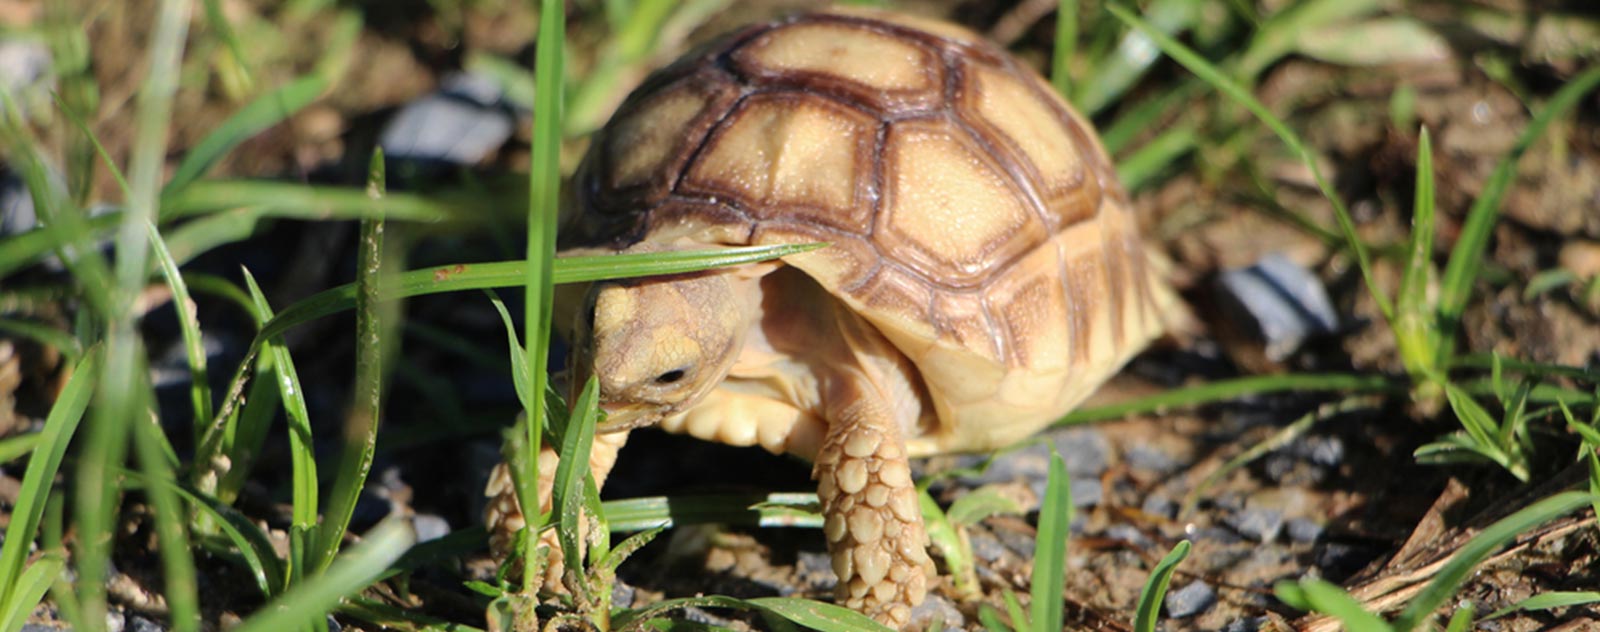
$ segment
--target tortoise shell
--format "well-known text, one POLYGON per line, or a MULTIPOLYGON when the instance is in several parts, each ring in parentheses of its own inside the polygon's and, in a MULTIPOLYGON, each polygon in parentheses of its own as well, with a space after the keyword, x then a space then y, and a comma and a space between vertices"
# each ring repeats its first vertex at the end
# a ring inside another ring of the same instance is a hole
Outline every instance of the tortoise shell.
POLYGON ((1020 439, 1073 407, 1160 331, 1156 296, 1163 291, 1149 271, 1129 203, 1105 151, 1089 125, 1030 68, 976 35, 952 25, 875 12, 834 12, 802 15, 740 30, 651 75, 596 137, 576 179, 579 213, 564 229, 564 245, 624 248, 645 241, 678 247, 829 242, 828 248, 785 258, 880 329, 917 366, 938 415, 911 437, 911 452, 988 449, 1020 439))

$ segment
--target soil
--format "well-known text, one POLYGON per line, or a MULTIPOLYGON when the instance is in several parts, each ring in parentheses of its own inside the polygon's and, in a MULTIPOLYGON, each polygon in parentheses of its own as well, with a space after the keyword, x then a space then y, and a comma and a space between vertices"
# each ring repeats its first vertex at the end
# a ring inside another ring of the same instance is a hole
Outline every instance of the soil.
MULTIPOLYGON (((1325 629, 1272 597, 1274 582, 1316 576, 1345 585, 1372 603, 1400 604, 1418 586, 1406 575, 1459 548, 1459 536, 1579 479, 1559 415, 1539 417, 1541 456, 1527 485, 1487 466, 1420 466, 1411 453, 1455 428, 1451 413, 1429 411, 1402 396, 1344 401, 1335 396, 1291 392, 1053 431, 1041 438, 1068 455, 1076 507, 1066 586, 1069 629, 1130 630, 1134 605, 1152 565, 1182 539, 1195 547, 1174 578, 1162 624, 1167 631, 1325 629), (1308 413, 1321 417, 1309 430, 1200 491, 1191 510, 1183 504, 1223 464, 1308 413)), ((1173 278, 1205 327, 1142 356, 1087 405, 1121 402, 1188 384, 1258 372, 1352 372, 1404 376, 1391 334, 1346 253, 1272 212, 1274 205, 1333 228, 1333 213, 1299 162, 1265 129, 1250 122, 1237 140, 1200 147, 1202 156, 1134 195, 1150 243, 1172 261, 1173 278), (1342 326, 1285 358, 1267 360, 1257 340, 1221 334, 1214 284, 1219 271, 1250 265, 1271 253, 1281 253, 1325 283, 1342 326)), ((1257 94, 1305 135, 1358 219, 1357 231, 1380 254, 1408 239, 1418 135, 1392 123, 1390 95, 1405 85, 1416 91, 1415 120, 1432 132, 1439 208, 1435 261, 1442 266, 1469 209, 1537 106, 1594 55, 1549 53, 1548 43, 1531 37, 1519 42, 1454 41, 1445 61, 1355 68, 1294 56, 1266 69, 1257 94)), ((1578 280, 1529 297, 1529 279, 1561 266, 1589 279, 1600 271, 1600 97, 1591 95, 1522 159, 1463 322, 1460 348, 1537 362, 1593 367, 1600 363, 1600 306, 1578 280)), ((486 300, 437 295, 408 302, 408 320, 438 331, 407 331, 406 362, 424 375, 397 377, 371 489, 353 531, 397 510, 449 531, 479 525, 483 481, 498 456, 498 430, 513 421, 517 404, 503 366, 466 360, 434 333, 463 338, 495 358, 503 355, 505 333, 486 300)), ((454 9, 412 1, 352 3, 367 14, 348 72, 322 100, 232 152, 213 175, 354 184, 379 127, 396 108, 427 93, 475 52, 488 51, 528 65, 534 23, 519 1, 485 0, 454 9)), ((701 526, 672 529, 621 567, 618 605, 700 594, 830 597, 833 581, 819 530, 701 526)), ((983 475, 948 478, 932 488, 942 504, 985 487, 1018 501, 1023 513, 990 517, 968 528, 982 594, 958 597, 947 578, 918 614, 953 628, 978 630, 978 604, 1001 607, 1005 591, 1027 595, 1033 560, 1034 522, 1047 452, 1030 446, 998 456, 983 475)), ((605 491, 605 497, 812 490, 806 463, 649 431, 635 433, 605 491)), ((1457 596, 1485 614, 1534 594, 1600 586, 1600 545, 1591 514, 1547 526, 1483 567, 1457 596)), ((205 255, 194 268, 236 278, 241 261, 263 279, 275 306, 350 279, 356 235, 350 226, 282 221, 250 241, 205 255)), ((131 0, 97 4, 87 31, 102 105, 89 122, 114 159, 124 163, 132 137, 130 113, 153 1, 131 0)), ((296 330, 291 339, 330 463, 347 396, 353 341, 347 317, 296 330)), ((423 568, 378 598, 436 616, 481 626, 481 605, 461 582, 486 578, 492 566, 479 549, 456 561, 423 568)), ((30 428, 46 408, 59 361, 32 345, 0 339, 0 429, 30 428)), ((159 580, 149 526, 134 505, 120 543, 114 596, 127 629, 160 625, 159 580)), ((922 12, 951 17, 983 32, 1005 19, 1025 59, 1045 60, 1054 18, 1014 23, 1035 3, 911 2, 922 12)), ((277 25, 283 39, 262 42, 255 81, 270 86, 312 67, 335 29, 329 19, 277 25)), ((172 160, 241 105, 214 80, 175 103, 172 160)), ((208 623, 226 623, 260 605, 238 566, 202 555, 208 623)), ((284 446, 273 443, 239 506, 277 530, 287 524, 284 446)), ((1600 606, 1580 606, 1481 622, 1479 630, 1600 630, 1600 606)), ((447 235, 414 256, 413 265, 514 257, 492 234, 447 235)), ((715 31, 806 3, 740 2, 667 46, 662 61, 715 31)), ((224 305, 200 305, 221 351, 213 366, 234 367, 250 329, 224 305)), ((572 10, 572 65, 588 68, 605 27, 595 3, 578 3, 572 10)), ((511 143, 454 182, 526 168, 526 113, 511 143)), ((236 21, 276 20, 285 9, 274 2, 223 2, 236 21)), ((178 340, 171 316, 157 309, 146 324, 154 357, 178 340)), ((764 627, 753 614, 690 610, 685 617, 741 628, 764 627)), ((1183 72, 1165 63, 1133 95, 1136 100, 1173 86, 1183 72)), ((921 476, 976 465, 982 456, 936 457, 917 464, 921 476)), ((1397 256, 1376 258, 1376 282, 1392 296, 1401 276, 1397 256)), ((25 23, 43 18, 28 3, 0 0, 0 13, 25 23)), ((115 199, 116 183, 101 169, 94 198, 115 199)), ((1530 6, 1509 0, 1484 3, 1514 15, 1533 15, 1530 6)), ((13 494, 21 466, 6 466, 0 494, 13 494)), ((400 241, 428 239, 423 227, 393 227, 400 241)), ((1206 97, 1187 116, 1209 116, 1222 100, 1206 97)), ((186 390, 162 391, 179 411, 186 390)), ((207 73, 204 58, 190 58, 186 70, 207 73)), ((370 625, 341 617, 346 630, 370 625)), ((1421 3, 1424 14, 1450 3, 1421 3)))

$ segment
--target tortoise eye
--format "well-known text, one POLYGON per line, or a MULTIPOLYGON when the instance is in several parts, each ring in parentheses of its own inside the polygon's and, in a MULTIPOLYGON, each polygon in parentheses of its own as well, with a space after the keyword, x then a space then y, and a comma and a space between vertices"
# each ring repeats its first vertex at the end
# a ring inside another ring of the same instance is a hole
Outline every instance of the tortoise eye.
POLYGON ((685 376, 686 372, 684 369, 675 369, 662 374, 655 379, 655 383, 663 385, 672 384, 678 382, 685 376))

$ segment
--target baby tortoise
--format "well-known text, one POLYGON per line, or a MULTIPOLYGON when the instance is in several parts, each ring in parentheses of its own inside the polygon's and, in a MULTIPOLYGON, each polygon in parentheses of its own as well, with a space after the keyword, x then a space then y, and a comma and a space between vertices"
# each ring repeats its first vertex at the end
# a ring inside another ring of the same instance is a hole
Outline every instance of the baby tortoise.
MULTIPOLYGON (((943 452, 993 450, 1023 439, 1067 412, 1161 332, 1171 293, 1147 262, 1129 203, 1095 131, 1033 71, 998 47, 957 26, 892 14, 849 11, 800 15, 738 31, 650 76, 597 136, 575 179, 576 214, 563 225, 563 247, 629 252, 820 242, 832 245, 774 263, 713 272, 594 285, 575 326, 574 382, 597 377, 605 420, 589 461, 602 481, 630 429, 649 424, 715 441, 811 459, 841 602, 892 626, 901 627, 926 593, 933 568, 907 458, 943 452)), ((490 484, 488 517, 497 550, 504 552, 523 521, 503 466, 490 484)), ((555 460, 548 451, 540 461, 546 491, 555 460)))

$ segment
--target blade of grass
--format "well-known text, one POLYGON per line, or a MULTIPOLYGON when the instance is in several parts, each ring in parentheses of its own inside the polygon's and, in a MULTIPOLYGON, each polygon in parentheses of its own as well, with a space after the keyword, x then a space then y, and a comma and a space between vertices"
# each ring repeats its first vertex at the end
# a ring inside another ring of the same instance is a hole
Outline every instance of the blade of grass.
POLYGON ((16 504, 10 510, 10 518, 0 550, 0 598, 12 594, 13 584, 21 572, 45 508, 49 493, 67 449, 83 416, 102 368, 103 348, 96 346, 76 365, 49 413, 23 477, 16 504))
POLYGON ((353 409, 346 417, 343 446, 319 535, 314 569, 321 571, 331 564, 340 547, 374 460, 384 392, 386 347, 392 344, 395 305, 381 302, 380 289, 385 280, 383 237, 385 227, 383 201, 386 190, 385 164, 382 149, 377 149, 370 158, 367 187, 372 215, 361 220, 361 237, 357 258, 355 379, 353 409))
POLYGON ((1237 399, 1246 396, 1288 391, 1319 392, 1346 392, 1351 394, 1404 393, 1408 387, 1391 378, 1379 375, 1333 374, 1293 374, 1245 377, 1218 381, 1173 390, 1123 403, 1083 409, 1070 413, 1051 425, 1055 427, 1082 424, 1140 414, 1149 414, 1177 408, 1183 408, 1237 399))
POLYGON ((15 591, 6 593, 3 610, 0 614, 0 632, 18 632, 23 628, 35 608, 54 582, 60 578, 66 565, 64 557, 57 553, 47 553, 31 565, 19 576, 15 591))
MULTIPOLYGON (((554 284, 575 283, 610 279, 683 273, 768 260, 816 249, 821 245, 806 244, 634 254, 555 258, 552 268, 554 284)), ((446 265, 399 273, 384 289, 382 301, 453 291, 523 286, 528 269, 524 261, 446 265)), ((260 336, 278 335, 296 325, 353 308, 356 289, 355 284, 347 284, 319 292, 287 307, 276 317, 265 325, 260 336)))
POLYGON ((1259 120, 1275 133, 1309 169, 1319 189, 1333 206, 1337 221, 1349 247, 1354 254, 1366 285, 1385 320, 1393 322, 1394 311, 1389 299, 1376 282, 1366 248, 1356 231, 1354 222, 1342 198, 1322 173, 1316 156, 1287 125, 1245 89, 1195 52, 1169 36, 1159 28, 1142 20, 1120 4, 1107 4, 1107 9, 1120 20, 1147 35, 1162 51, 1213 87, 1253 113, 1259 120))
MULTIPOLYGON (((308 220, 359 219, 369 214, 371 203, 364 190, 349 187, 315 186, 297 182, 281 182, 250 180, 205 180, 192 183, 163 199, 161 222, 227 209, 257 206, 266 216, 308 220)), ((395 221, 441 222, 467 217, 481 217, 494 211, 488 200, 474 200, 461 196, 449 198, 400 193, 386 195, 385 213, 387 220, 395 221)))
POLYGON ((1538 525, 1590 504, 1596 499, 1591 494, 1578 492, 1564 492, 1541 500, 1493 524, 1474 537, 1448 562, 1444 565, 1424 589, 1414 597, 1392 625, 1397 632, 1409 632, 1429 617, 1452 595, 1457 591, 1462 583, 1484 559, 1522 533, 1538 525))
POLYGON ((1355 599, 1339 587, 1324 580, 1312 578, 1296 582, 1282 581, 1274 588, 1279 599, 1290 605, 1303 610, 1319 612, 1332 616, 1353 632, 1390 632, 1391 627, 1376 615, 1368 611, 1355 599))
MULTIPOLYGON (((535 65, 535 106, 529 189, 526 265, 524 272, 524 337, 523 350, 530 375, 529 394, 545 392, 548 379, 546 368, 551 320, 556 223, 559 214, 560 152, 564 98, 565 3, 559 0, 540 0, 535 65)), ((516 478, 518 502, 525 508, 541 507, 536 482, 545 411, 541 405, 528 405, 525 409, 525 441, 520 445, 525 452, 519 460, 522 469, 516 478)), ((535 555, 527 555, 525 559, 523 592, 533 592, 537 583, 535 555)), ((535 510, 527 512, 529 523, 524 532, 525 550, 534 551, 533 540, 541 526, 535 510)))
POLYGON ((816 510, 818 502, 814 493, 774 493, 770 494, 728 494, 666 497, 662 496, 606 501, 603 505, 610 529, 614 532, 640 531, 657 528, 697 524, 719 523, 740 526, 822 528, 823 520, 816 510))
POLYGON ((236 112, 224 121, 188 150, 162 192, 163 196, 176 195, 202 176, 228 153, 244 141, 285 120, 312 102, 329 87, 332 79, 315 73, 291 81, 259 97, 236 112))
MULTIPOLYGON (((171 109, 191 7, 189 0, 164 0, 158 5, 145 76, 137 95, 129 174, 129 199, 116 236, 115 282, 106 316, 106 363, 79 468, 77 574, 81 614, 89 632, 98 632, 106 627, 106 588, 119 482, 109 470, 125 461, 129 427, 144 410, 145 362, 133 302, 146 283, 149 245, 146 228, 157 216, 159 183, 166 153, 171 109)), ((187 599, 188 595, 172 595, 176 599, 187 599)))
POLYGON ((78 338, 69 333, 43 324, 25 321, 6 319, 0 319, 0 333, 7 333, 30 339, 43 345, 55 349, 63 354, 69 363, 75 363, 82 354, 82 349, 78 338))
POLYGON ((1496 611, 1482 620, 1488 620, 1502 617, 1518 611, 1549 610, 1564 607, 1600 603, 1600 592, 1590 591, 1554 591, 1533 596, 1496 611))
MULTIPOLYGON (((312 570, 311 546, 315 544, 319 509, 317 468, 310 420, 299 378, 289 351, 280 335, 266 339, 264 352, 273 356, 274 370, 282 404, 286 414, 291 462, 292 513, 290 534, 291 554, 289 572, 290 585, 308 576, 312 570)), ((244 269, 246 283, 262 320, 271 320, 271 309, 251 273, 244 269)))
POLYGON ((1072 93, 1071 67, 1077 46, 1078 29, 1077 18, 1077 0, 1058 0, 1056 15, 1056 27, 1051 68, 1051 81, 1057 93, 1064 99, 1071 99, 1072 93))
POLYGON ((327 613, 344 600, 362 590, 374 581, 414 543, 415 535, 406 523, 396 520, 386 520, 364 535, 363 539, 320 574, 292 588, 265 606, 254 616, 234 628, 231 632, 274 632, 297 629, 315 620, 323 620, 327 613))
POLYGON ((243 85, 247 86, 253 83, 252 74, 244 48, 222 8, 220 0, 203 0, 204 11, 207 25, 222 42, 231 58, 243 85))
POLYGON ((1177 565, 1185 559, 1190 551, 1191 545, 1187 539, 1178 543, 1154 568, 1142 589, 1137 603, 1135 620, 1133 626, 1134 632, 1154 632, 1160 608, 1177 565))
MULTIPOLYGON (((1151 33, 1159 33, 1163 37, 1186 30, 1192 26, 1198 14, 1198 4, 1188 0, 1157 0, 1148 6, 1149 23, 1145 27, 1152 29, 1125 33, 1114 52, 1095 66, 1093 74, 1080 83, 1080 89, 1073 102, 1086 114, 1092 116, 1122 96, 1160 58, 1151 41, 1161 41, 1151 33)), ((1107 5, 1108 9, 1118 7, 1107 5)))
POLYGON ((190 543, 185 527, 187 516, 171 487, 177 485, 173 462, 168 458, 171 450, 157 420, 146 389, 138 410, 148 412, 148 416, 134 421, 133 435, 135 452, 141 470, 147 479, 168 484, 146 486, 144 492, 153 513, 165 589, 164 594, 169 610, 172 629, 176 632, 194 632, 199 629, 200 617, 197 574, 190 543))
MULTIPOLYGON (((1521 158, 1543 134, 1544 130, 1557 118, 1565 115, 1588 93, 1600 85, 1600 66, 1595 66, 1578 75, 1557 91, 1521 133, 1511 151, 1501 159, 1469 210, 1446 266, 1438 299, 1439 339, 1448 341, 1453 339, 1479 269, 1492 229, 1498 218, 1500 206, 1516 175, 1516 167, 1521 158)), ((1440 344, 1440 365, 1446 364, 1453 345, 1440 344)))
POLYGON ((598 381, 591 376, 573 405, 573 414, 568 418, 569 424, 563 429, 559 451, 561 457, 558 462, 552 492, 552 508, 558 522, 558 538, 567 567, 575 571, 574 576, 580 579, 579 595, 587 592, 582 563, 584 559, 582 518, 585 479, 589 474, 589 462, 597 419, 598 381))
POLYGON ((1041 503, 1033 574, 1031 580, 1031 619, 1035 630, 1050 631, 1062 629, 1063 618, 1066 557, 1072 516, 1070 482, 1063 459, 1052 447, 1044 497, 1041 503))
POLYGON ((1432 266, 1435 201, 1431 143, 1427 127, 1422 127, 1418 142, 1415 193, 1409 255, 1396 299, 1395 336, 1404 364, 1416 380, 1434 382, 1443 380, 1439 365, 1437 329, 1428 300, 1427 286, 1432 266))
POLYGON ((191 405, 193 406, 195 439, 198 441, 213 413, 206 358, 197 314, 186 284, 176 262, 172 257, 155 224, 147 224, 148 236, 172 294, 171 303, 176 311, 187 360, 189 365, 191 405))

